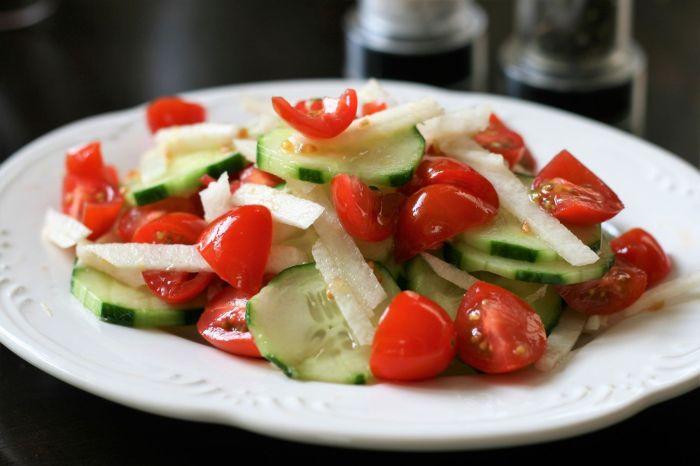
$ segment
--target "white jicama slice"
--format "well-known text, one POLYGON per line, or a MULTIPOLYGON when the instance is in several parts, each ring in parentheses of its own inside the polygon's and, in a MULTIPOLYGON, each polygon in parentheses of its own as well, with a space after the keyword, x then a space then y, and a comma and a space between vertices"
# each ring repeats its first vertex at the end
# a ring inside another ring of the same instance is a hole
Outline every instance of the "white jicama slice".
POLYGON ((333 255, 337 268, 341 271, 342 277, 351 287, 354 291, 358 300, 364 303, 366 308, 373 309, 387 297, 386 293, 379 282, 373 271, 369 266, 351 237, 342 226, 331 203, 319 187, 309 194, 314 200, 325 208, 324 213, 314 222, 314 227, 323 243, 333 255))
POLYGON ((468 164, 491 182, 498 194, 501 206, 517 217, 520 221, 526 223, 533 232, 546 243, 571 265, 580 266, 591 264, 598 260, 599 256, 554 217, 545 212, 530 200, 528 190, 509 169, 502 157, 498 155, 483 151, 471 150, 471 141, 464 142, 453 140, 440 146, 444 152, 468 164))
POLYGON ((270 97, 264 97, 257 95, 243 95, 241 98, 241 108, 246 112, 257 115, 264 115, 277 116, 272 106, 270 97))
POLYGON ((203 190, 199 194, 204 212, 204 220, 209 223, 230 210, 233 205, 231 198, 231 194, 228 173, 224 171, 221 175, 218 180, 211 183, 203 190))
POLYGON ((214 150, 224 147, 230 147, 234 138, 238 131, 238 127, 230 124, 214 123, 199 123, 197 124, 170 127, 159 130, 155 135, 155 140, 158 145, 162 144, 166 149, 168 153, 174 155, 205 150, 214 150))
POLYGON ((157 180, 163 176, 167 170, 168 160, 166 147, 160 144, 144 153, 140 161, 139 170, 140 178, 143 183, 150 183, 157 180))
POLYGON ((471 136, 487 128, 489 123, 489 118, 492 111, 490 107, 484 105, 480 105, 451 112, 430 119, 418 125, 419 130, 425 139, 427 144, 431 144, 437 141, 449 139, 454 137, 467 135, 471 136))
POLYGON ((253 204, 260 205, 267 207, 270 211, 274 220, 283 223, 303 229, 307 229, 317 220, 324 210, 322 206, 314 202, 289 194, 277 189, 262 185, 251 183, 243 183, 232 196, 233 205, 249 205, 253 204))
POLYGON ((358 91, 358 97, 361 104, 377 101, 383 102, 389 107, 395 106, 397 102, 376 79, 372 78, 358 91))
POLYGON ((234 139, 233 142, 235 150, 239 152, 247 161, 254 163, 256 162, 257 152, 257 140, 239 139, 234 139))
POLYGON ((283 270, 296 265, 304 264, 309 262, 309 256, 300 249, 296 247, 287 245, 273 245, 271 248, 270 255, 265 270, 266 273, 278 274, 283 270))
POLYGON ((89 228, 74 218, 50 208, 47 210, 44 221, 43 236, 49 241, 59 247, 64 249, 72 247, 76 245, 82 240, 88 237, 92 232, 89 228))
POLYGON ((478 281, 475 277, 448 263, 428 253, 421 253, 421 256, 428 264, 435 273, 442 278, 467 291, 472 285, 478 281))
POLYGON ((362 346, 371 344, 374 336, 375 330, 371 320, 373 309, 369 308, 358 300, 350 285, 345 281, 341 271, 322 240, 318 240, 312 248, 312 254, 318 269, 327 285, 330 292, 357 343, 362 346))
POLYGON ((249 135, 254 139, 261 135, 266 133, 280 126, 282 123, 279 117, 275 114, 264 113, 259 115, 254 119, 245 125, 249 135))
POLYGON ((110 244, 80 244, 77 248, 77 255, 80 260, 89 262, 92 256, 105 261, 115 267, 125 270, 135 270, 139 271, 152 270, 198 272, 212 271, 210 266, 200 254, 196 246, 191 245, 169 244, 123 243, 112 243, 110 244))
POLYGON ((578 312, 568 309, 561 317, 557 325, 547 339, 547 346, 544 354, 535 364, 536 369, 547 372, 552 370, 556 365, 562 361, 573 348, 580 336, 584 328, 587 318, 586 316, 578 312))

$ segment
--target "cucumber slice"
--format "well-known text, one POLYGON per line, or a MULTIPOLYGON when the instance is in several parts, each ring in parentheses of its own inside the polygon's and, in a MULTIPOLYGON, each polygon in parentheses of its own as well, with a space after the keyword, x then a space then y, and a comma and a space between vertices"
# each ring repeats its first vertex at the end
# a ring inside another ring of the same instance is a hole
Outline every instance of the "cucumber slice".
POLYGON ((162 301, 149 292, 145 286, 134 288, 125 285, 105 274, 88 267, 74 267, 71 283, 71 292, 84 306, 95 314, 100 320, 119 325, 134 327, 149 327, 183 325, 196 323, 204 307, 205 302, 203 297, 190 302, 178 305, 171 305, 162 301))
POLYGON ((267 133, 258 140, 257 153, 257 164, 259 168, 286 179, 292 178, 320 184, 329 183, 335 174, 346 173, 357 176, 370 186, 400 186, 409 181, 425 150, 425 141, 415 127, 377 140, 372 146, 362 150, 341 150, 337 153, 303 153, 286 151, 281 147, 294 135, 294 130, 287 128, 280 128, 267 133))
POLYGON ((426 261, 421 256, 415 256, 405 265, 406 284, 408 289, 412 290, 432 300, 441 306, 450 316, 454 321, 458 308, 466 291, 437 275, 426 261))
MULTIPOLYGON (((503 209, 499 209, 499 213, 493 221, 486 226, 464 232, 459 236, 459 240, 465 244, 494 256, 502 257, 534 263, 555 261, 560 260, 560 256, 546 243, 539 238, 533 233, 524 231, 522 224, 511 214, 503 209)), ((600 248, 601 238, 601 227, 599 224, 590 226, 570 226, 569 229, 585 244, 595 251, 600 248)))
POLYGON ((169 163, 166 173, 158 179, 146 184, 138 182, 127 186, 126 200, 132 204, 139 205, 149 204, 166 198, 170 196, 186 194, 195 191, 200 185, 200 179, 205 173, 217 179, 224 172, 235 172, 241 170, 247 163, 245 158, 239 153, 224 153, 217 151, 201 151, 174 157, 169 163))
POLYGON ((612 265, 615 258, 608 244, 603 244, 599 253, 600 257, 595 263, 583 266, 572 266, 563 260, 559 260, 542 263, 533 263, 500 257, 491 256, 487 253, 478 250, 458 240, 445 243, 444 252, 446 260, 468 272, 479 271, 487 271, 503 277, 517 280, 550 284, 570 284, 582 282, 602 277, 612 265))
MULTIPOLYGON (((369 368, 370 346, 354 346, 349 329, 336 304, 327 296, 327 285, 313 263, 291 267, 281 272, 252 299, 248 302, 247 313, 248 326, 262 355, 281 369, 288 376, 295 379, 354 384, 364 384, 371 376, 369 368)), ((388 296, 375 310, 373 321, 374 325, 390 301, 400 290, 390 275, 382 266, 376 268, 380 281, 388 296)))
MULTIPOLYGON (((548 286, 546 292, 541 297, 529 302, 529 303, 540 317, 544 325, 547 334, 550 334, 559 321, 563 308, 563 302, 555 287, 548 286)), ((525 282, 506 278, 487 272, 475 272, 474 275, 481 280, 497 285, 515 294, 524 299, 527 299, 537 292, 544 285, 537 283, 525 282)))

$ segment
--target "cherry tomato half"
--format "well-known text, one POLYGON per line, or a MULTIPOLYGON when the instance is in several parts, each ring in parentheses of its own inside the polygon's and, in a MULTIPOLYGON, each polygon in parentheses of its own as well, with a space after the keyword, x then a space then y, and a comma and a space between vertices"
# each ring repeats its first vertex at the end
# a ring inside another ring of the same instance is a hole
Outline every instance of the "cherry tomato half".
POLYGON ((626 232, 619 237, 611 241, 610 245, 615 253, 616 258, 623 260, 626 263, 643 270, 647 276, 647 286, 651 287, 662 281, 671 272, 671 260, 653 236, 646 231, 640 228, 635 228, 626 232))
POLYGON ((116 230, 120 238, 125 242, 131 242, 135 231, 141 226, 154 220, 168 213, 181 212, 197 215, 199 214, 199 207, 193 198, 169 197, 160 201, 143 206, 136 206, 128 208, 117 221, 116 230))
POLYGON ((102 179, 104 176, 103 172, 104 166, 101 150, 101 146, 99 142, 92 142, 69 150, 65 160, 66 169, 67 173, 85 178, 102 179))
POLYGON ((565 150, 561 150, 540 172, 533 181, 533 199, 544 209, 563 222, 575 225, 588 225, 600 223, 613 217, 623 209, 624 205, 617 196, 608 186, 571 154, 565 150))
POLYGON ((492 184, 475 170, 466 164, 452 158, 444 157, 428 156, 419 165, 411 181, 401 191, 408 195, 425 186, 435 184, 447 184, 460 187, 497 209, 499 205, 499 198, 492 184))
POLYGON ((147 109, 147 122, 152 133, 156 133, 159 129, 172 126, 193 124, 202 122, 206 120, 206 111, 204 107, 196 103, 187 101, 177 97, 166 96, 168 97, 161 97, 150 103, 147 109))
POLYGON ((391 236, 395 230, 400 206, 405 196, 399 193, 381 193, 370 188, 357 177, 346 174, 338 174, 331 180, 331 191, 332 199, 341 223, 346 231, 355 238, 367 241, 381 241, 391 236))
POLYGON ((615 264, 602 278, 572 285, 560 286, 559 292, 563 300, 573 309, 586 314, 611 314, 622 310, 634 303, 643 293, 647 287, 647 277, 644 271, 636 267, 627 264, 617 259, 615 264))
POLYGON ((528 151, 526 147, 523 138, 517 133, 506 126, 495 114, 490 114, 489 126, 483 131, 474 136, 474 140, 483 147, 491 152, 501 154, 512 169, 522 158, 528 151))
POLYGON ((302 110, 298 103, 295 108, 283 97, 272 97, 272 104, 275 111, 280 117, 292 127, 308 137, 320 139, 331 138, 341 133, 352 123, 356 115, 358 102, 355 90, 351 89, 346 89, 338 100, 326 97, 322 99, 322 106, 320 110, 315 106, 304 105, 302 110))
POLYGON ((466 364, 487 373, 507 373, 527 366, 538 360, 543 354, 546 348, 546 334, 542 321, 529 304, 514 294, 498 286, 480 281, 471 286, 465 295, 460 305, 455 322, 457 333, 457 350, 460 357, 466 364))
POLYGON ((485 224, 495 216, 497 209, 460 187, 444 184, 435 184, 424 187, 410 196, 400 209, 396 237, 396 260, 401 262, 410 258, 420 252, 438 247, 442 242, 467 229, 485 224))
POLYGON ((215 295, 207 304, 197 323, 198 332, 212 345, 226 352, 240 356, 253 357, 261 357, 260 353, 247 326, 246 319, 246 307, 248 300, 254 295, 228 286, 215 295))
POLYGON ((217 274, 221 278, 236 288, 251 293, 257 293, 261 286, 266 265, 269 257, 272 240, 272 219, 270 211, 265 207, 258 205, 247 205, 234 208, 211 223, 202 234, 198 243, 198 247, 201 254, 217 274))
POLYGON ((389 305, 377 328, 372 347, 370 358, 370 368, 375 377, 398 381, 410 381, 426 379, 437 375, 447 368, 455 354, 455 327, 446 311, 433 301, 412 291, 403 291, 395 296, 389 305))
MULTIPOLYGON (((206 226, 206 222, 192 214, 180 212, 167 213, 141 226, 134 232, 132 241, 139 243, 172 244, 194 244, 206 226)), ((194 273, 173 271, 144 271, 142 274, 148 288, 156 296, 167 303, 181 303, 193 299, 205 290, 214 277, 214 274, 207 272, 194 273)))

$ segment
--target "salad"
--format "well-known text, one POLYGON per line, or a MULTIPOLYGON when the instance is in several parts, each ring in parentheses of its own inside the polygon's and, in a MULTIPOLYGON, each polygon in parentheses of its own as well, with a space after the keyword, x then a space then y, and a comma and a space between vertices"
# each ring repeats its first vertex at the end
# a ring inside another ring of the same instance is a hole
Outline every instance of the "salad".
POLYGON ((431 97, 400 104, 374 80, 358 91, 348 88, 337 98, 313 97, 293 103, 280 96, 265 102, 247 102, 258 114, 253 120, 239 125, 207 121, 206 107, 177 97, 160 97, 146 108, 146 120, 154 141, 133 171, 122 177, 103 158, 99 140, 67 150, 61 211, 48 210, 43 235, 58 247, 76 249, 70 292, 104 322, 135 327, 195 325, 202 338, 221 350, 241 357, 265 358, 294 379, 360 384, 370 380, 415 381, 447 374, 506 373, 532 366, 547 372, 563 361, 584 333, 594 335, 622 318, 675 303, 700 285, 700 274, 667 281, 673 265, 661 245, 646 231, 637 227, 614 238, 603 225, 625 207, 614 191, 565 148, 540 169, 523 138, 486 106, 447 112, 431 97))

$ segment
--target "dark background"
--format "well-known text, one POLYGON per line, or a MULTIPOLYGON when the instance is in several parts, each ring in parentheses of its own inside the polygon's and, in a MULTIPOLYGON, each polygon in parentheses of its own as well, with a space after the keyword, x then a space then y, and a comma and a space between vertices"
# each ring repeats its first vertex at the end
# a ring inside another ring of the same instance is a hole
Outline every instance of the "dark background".
MULTIPOLYGON (((45 132, 79 118, 133 106, 158 96, 199 88, 262 80, 341 76, 343 60, 341 17, 352 2, 327 0, 170 0, 63 0, 51 18, 26 30, 0 31, 0 161, 45 132)), ((164 464, 234 462, 246 451, 263 460, 281 455, 330 461, 363 461, 368 453, 307 446, 270 439, 233 428, 171 420, 135 411, 95 397, 42 373, 0 346, 0 465, 164 464)), ((635 35, 649 56, 649 79, 646 139, 696 164, 700 155, 700 0, 648 0, 636 2, 635 35)), ((684 419, 700 414, 700 390, 655 406, 615 426, 574 439, 515 449, 455 454, 461 461, 545 461, 566 462, 588 456, 602 460, 612 448, 637 456, 652 450, 674 455, 692 451, 697 442, 697 428, 687 428, 684 419)), ((508 0, 482 1, 490 17, 491 90, 498 91, 498 71, 494 55, 511 28, 513 2, 508 0)), ((407 459, 405 454, 373 453, 379 459, 407 459)), ((438 454, 430 458, 452 459, 451 454, 438 454)))

